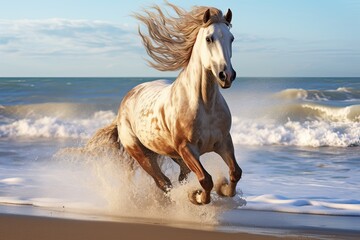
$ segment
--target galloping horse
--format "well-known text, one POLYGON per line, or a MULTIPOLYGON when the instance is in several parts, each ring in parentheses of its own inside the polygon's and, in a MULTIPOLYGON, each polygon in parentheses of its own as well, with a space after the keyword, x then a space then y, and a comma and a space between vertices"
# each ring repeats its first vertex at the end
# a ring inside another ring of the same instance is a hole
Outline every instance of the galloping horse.
POLYGON ((214 186, 211 176, 204 168, 199 160, 200 155, 209 152, 217 152, 229 167, 230 181, 224 181, 217 185, 216 191, 219 195, 233 197, 236 192, 236 186, 242 175, 242 171, 235 159, 232 139, 230 134, 231 120, 231 114, 226 102, 219 90, 219 86, 223 88, 229 88, 236 77, 236 73, 231 64, 233 36, 230 31, 232 15, 230 8, 224 16, 219 9, 208 7, 195 7, 188 12, 172 4, 166 3, 176 12, 177 18, 165 14, 158 6, 154 6, 152 11, 146 10, 144 15, 135 14, 135 17, 144 23, 149 31, 149 36, 139 32, 148 53, 154 61, 149 63, 158 70, 167 71, 182 70, 176 80, 171 84, 164 81, 156 81, 140 84, 127 93, 121 102, 117 117, 111 125, 100 130, 90 142, 96 142, 96 135, 108 135, 109 139, 116 142, 115 146, 123 148, 152 177, 159 188, 166 192, 170 190, 172 185, 168 177, 163 174, 157 162, 158 155, 170 156, 180 167, 179 181, 184 179, 190 171, 195 173, 203 189, 189 194, 190 201, 195 204, 208 204, 210 200, 210 193, 214 186))

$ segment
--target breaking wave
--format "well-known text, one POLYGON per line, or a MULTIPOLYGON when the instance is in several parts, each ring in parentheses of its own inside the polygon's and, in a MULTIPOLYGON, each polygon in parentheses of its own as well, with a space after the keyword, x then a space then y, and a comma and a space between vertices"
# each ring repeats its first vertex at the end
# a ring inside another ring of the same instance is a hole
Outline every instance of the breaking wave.
POLYGON ((234 117, 233 119, 232 136, 235 144, 255 145, 274 145, 297 146, 317 147, 326 146, 343 147, 356 146, 360 146, 360 122, 341 122, 319 121, 318 120, 301 122, 289 120, 283 124, 281 124, 267 120, 263 121, 260 120, 256 121, 248 119, 243 119, 234 117))
POLYGON ((282 99, 292 100, 299 99, 303 100, 330 101, 351 101, 360 100, 360 90, 358 89, 344 87, 340 87, 335 90, 307 90, 299 88, 300 89, 287 89, 280 92, 276 94, 276 96, 282 99))
POLYGON ((280 104, 271 108, 266 111, 266 117, 271 119, 275 119, 281 122, 287 121, 289 119, 296 121, 307 121, 312 120, 321 121, 344 122, 360 122, 360 105, 356 105, 341 107, 328 106, 320 104, 312 103, 290 103, 285 105, 284 104, 280 104))
MULTIPOLYGON (((262 106, 254 106, 255 111, 261 109, 262 113, 254 117, 250 117, 243 113, 233 117, 232 136, 236 144, 255 145, 309 146, 314 147, 325 146, 344 147, 360 145, 360 105, 354 105, 339 107, 325 105, 320 102, 298 102, 282 100, 270 104, 264 111, 262 106)), ((98 129, 109 124, 115 118, 116 114, 113 110, 98 110, 104 107, 80 104, 62 103, 45 103, 28 105, 6 106, 0 107, 0 124, 0 138, 7 138, 26 137, 87 139, 98 129)), ((352 92, 352 98, 357 91, 350 89, 337 89, 336 92, 345 93, 352 92)), ((288 89, 279 93, 287 95, 293 95, 295 90, 288 89)), ((301 93, 306 90, 296 90, 296 94, 301 93)))
POLYGON ((88 138, 98 129, 110 123, 116 116, 113 111, 96 111, 94 107, 81 105, 82 104, 58 103, 48 103, 44 104, 38 104, 1 107, 0 114, 3 118, 0 125, 0 137, 4 138, 25 137, 63 138, 88 138))
MULTIPOLYGON (((254 117, 244 114, 239 114, 233 118, 232 134, 235 144, 255 145, 274 145, 315 147, 328 146, 339 147, 360 146, 360 105, 356 104, 360 99, 360 90, 349 88, 339 88, 335 90, 315 90, 293 89, 287 89, 275 94, 275 99, 271 95, 263 112, 254 117), (344 106, 336 106, 341 101, 351 101, 351 104, 339 104, 344 106)), ((255 106, 253 112, 261 107, 255 106)))

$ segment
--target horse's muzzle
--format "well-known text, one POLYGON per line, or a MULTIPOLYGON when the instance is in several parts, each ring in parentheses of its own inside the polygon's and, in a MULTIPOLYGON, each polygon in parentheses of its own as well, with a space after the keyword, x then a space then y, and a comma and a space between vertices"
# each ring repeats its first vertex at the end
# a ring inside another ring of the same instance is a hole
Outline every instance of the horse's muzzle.
POLYGON ((236 79, 236 71, 232 69, 230 70, 232 71, 228 71, 226 70, 219 73, 219 76, 218 76, 221 81, 221 87, 225 89, 231 87, 232 82, 236 79))

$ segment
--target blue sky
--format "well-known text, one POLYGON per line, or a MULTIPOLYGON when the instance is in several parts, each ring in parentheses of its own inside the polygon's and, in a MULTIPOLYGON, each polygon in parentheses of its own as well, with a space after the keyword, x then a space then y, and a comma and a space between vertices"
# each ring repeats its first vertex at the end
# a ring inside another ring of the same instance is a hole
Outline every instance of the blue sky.
MULTIPOLYGON (((134 76, 176 76, 176 72, 160 72, 147 66, 143 58, 147 57, 137 34, 137 22, 130 15, 154 3, 162 5, 164 1, 152 0, 141 1, 81 0, 74 1, 70 0, 55 1, 49 0, 0 0, 0 76, 113 76, 117 77, 134 76)), ((217 7, 225 11, 230 7, 234 13, 232 31, 236 38, 233 49, 233 65, 239 76, 266 76, 270 77, 287 76, 360 76, 360 0, 277 0, 183 1, 171 1, 188 10, 193 5, 207 5, 217 7)))

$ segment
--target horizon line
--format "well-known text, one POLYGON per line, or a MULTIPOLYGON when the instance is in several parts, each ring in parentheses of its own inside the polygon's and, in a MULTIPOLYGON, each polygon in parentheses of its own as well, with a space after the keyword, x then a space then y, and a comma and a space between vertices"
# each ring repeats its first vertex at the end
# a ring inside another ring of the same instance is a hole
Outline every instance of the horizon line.
MULTIPOLYGON (((45 78, 106 78, 110 79, 119 78, 133 78, 131 79, 140 78, 145 78, 149 79, 150 78, 165 79, 169 78, 173 79, 178 77, 176 76, 168 76, 164 77, 158 76, 4 76, 6 77, 0 76, 0 79, 13 78, 40 78, 38 79, 45 78)), ((360 76, 242 76, 240 77, 236 77, 236 79, 247 78, 360 78, 360 76)))

